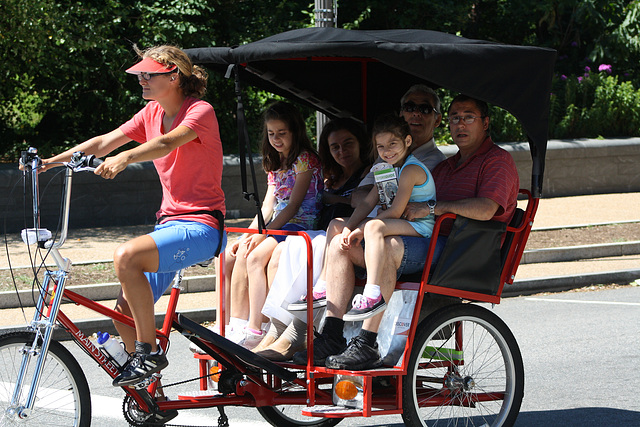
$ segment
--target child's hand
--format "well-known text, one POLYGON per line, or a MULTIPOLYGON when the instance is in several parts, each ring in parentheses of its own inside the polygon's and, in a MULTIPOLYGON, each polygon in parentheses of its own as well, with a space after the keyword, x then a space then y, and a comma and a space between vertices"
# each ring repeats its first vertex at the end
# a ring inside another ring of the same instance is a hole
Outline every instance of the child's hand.
POLYGON ((227 254, 230 256, 235 257, 237 254, 238 249, 242 240, 244 240, 241 238, 237 238, 232 244, 227 246, 227 254))
POLYGON ((267 235, 263 234, 253 234, 252 236, 246 239, 247 250, 246 251, 244 257, 247 258, 248 254, 266 239, 267 235))
POLYGON ((351 233, 350 229, 346 227, 344 227, 342 231, 341 237, 340 240, 340 248, 343 250, 347 250, 350 248, 349 237, 351 233))
POLYGON ((363 237, 363 230, 359 227, 354 230, 350 230, 346 229, 347 230, 346 234, 343 229, 343 239, 341 243, 341 250, 349 250, 352 246, 356 245, 361 241, 363 237))

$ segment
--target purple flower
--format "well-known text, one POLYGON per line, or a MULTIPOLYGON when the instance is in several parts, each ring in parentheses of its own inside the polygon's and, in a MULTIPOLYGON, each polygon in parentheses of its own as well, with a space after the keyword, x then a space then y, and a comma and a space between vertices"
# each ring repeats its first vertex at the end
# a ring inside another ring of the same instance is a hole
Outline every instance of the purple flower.
POLYGON ((612 65, 608 64, 601 64, 598 69, 599 72, 605 71, 606 72, 609 74, 613 73, 612 72, 612 65))
POLYGON ((567 76, 563 74, 563 75, 560 76, 560 78, 562 81, 566 81, 567 80, 567 76))

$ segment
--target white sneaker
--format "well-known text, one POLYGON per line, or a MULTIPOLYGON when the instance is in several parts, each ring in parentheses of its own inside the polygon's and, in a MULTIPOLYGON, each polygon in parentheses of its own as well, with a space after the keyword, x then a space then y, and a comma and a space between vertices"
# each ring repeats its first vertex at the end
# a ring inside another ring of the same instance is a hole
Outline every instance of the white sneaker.
MULTIPOLYGON (((243 327, 237 330, 231 325, 226 325, 225 330, 225 338, 237 343, 244 338, 243 327)), ((193 353, 206 354, 202 349, 195 344, 196 343, 190 342, 189 348, 193 353)), ((219 335, 221 330, 217 324, 208 328, 208 329, 219 335)))
POLYGON ((244 335, 242 340, 236 343, 242 346, 249 350, 251 350, 257 346, 261 342, 265 335, 264 333, 256 334, 246 328, 243 333, 244 335))
POLYGON ((227 326, 225 330, 225 338, 237 344, 238 344, 243 340, 245 335, 244 330, 244 328, 238 329, 236 329, 230 326, 227 326))

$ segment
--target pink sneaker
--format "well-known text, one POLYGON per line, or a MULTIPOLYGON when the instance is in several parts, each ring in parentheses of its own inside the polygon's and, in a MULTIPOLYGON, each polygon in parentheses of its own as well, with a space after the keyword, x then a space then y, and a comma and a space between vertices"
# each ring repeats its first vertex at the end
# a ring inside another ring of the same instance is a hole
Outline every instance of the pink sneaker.
MULTIPOLYGON (((318 292, 314 291, 312 292, 313 298, 313 309, 317 308, 322 307, 326 305, 326 290, 318 292)), ((303 296, 297 301, 288 305, 288 310, 293 311, 299 311, 307 309, 307 296, 303 296)))
POLYGON ((357 294, 353 299, 352 304, 352 309, 344 315, 343 320, 346 321, 360 321, 372 317, 385 309, 386 309, 386 303, 381 294, 375 299, 369 298, 361 294, 357 294))

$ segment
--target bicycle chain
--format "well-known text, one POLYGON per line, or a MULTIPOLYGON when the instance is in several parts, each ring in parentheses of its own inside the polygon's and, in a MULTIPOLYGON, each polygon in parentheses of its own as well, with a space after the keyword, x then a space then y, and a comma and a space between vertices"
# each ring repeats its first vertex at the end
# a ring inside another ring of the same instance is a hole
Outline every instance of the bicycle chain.
MULTIPOLYGON (((123 404, 123 412, 125 419, 130 426, 137 427, 229 427, 228 420, 224 414, 224 410, 221 411, 222 415, 218 419, 218 426, 205 426, 183 425, 164 423, 160 423, 146 422, 146 420, 137 420, 132 418, 127 410, 127 404, 136 404, 130 396, 125 396, 123 404)), ((202 379, 211 377, 220 374, 216 373, 214 374, 209 374, 194 378, 168 384, 162 386, 163 390, 167 388, 188 383, 202 379)), ((149 415, 148 414, 138 409, 141 414, 149 415)))

